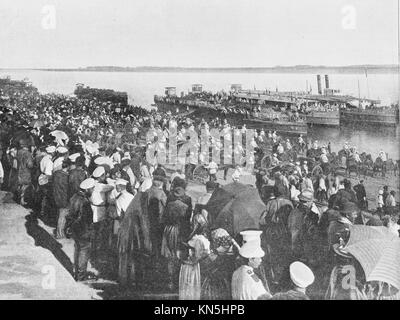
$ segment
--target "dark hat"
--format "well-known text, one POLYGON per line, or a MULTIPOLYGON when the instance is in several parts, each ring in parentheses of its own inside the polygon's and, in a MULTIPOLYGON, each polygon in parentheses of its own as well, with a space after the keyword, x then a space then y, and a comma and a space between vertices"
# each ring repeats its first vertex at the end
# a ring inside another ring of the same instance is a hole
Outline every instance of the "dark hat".
POLYGON ((358 206, 354 203, 349 201, 344 201, 340 207, 340 212, 344 214, 350 214, 356 211, 360 211, 359 210, 358 206))
POLYGON ((153 178, 154 181, 159 181, 165 183, 163 182, 167 182, 166 181, 165 177, 163 177, 159 175, 154 175, 153 178))
POLYGON ((206 189, 208 190, 212 190, 216 189, 217 186, 215 182, 213 181, 207 181, 206 184, 206 189))
POLYGON ((178 177, 176 177, 173 182, 174 186, 174 188, 180 187, 184 189, 186 188, 186 182, 185 180, 178 177))
POLYGON ((121 161, 121 166, 124 167, 131 164, 131 160, 128 158, 126 158, 121 161))

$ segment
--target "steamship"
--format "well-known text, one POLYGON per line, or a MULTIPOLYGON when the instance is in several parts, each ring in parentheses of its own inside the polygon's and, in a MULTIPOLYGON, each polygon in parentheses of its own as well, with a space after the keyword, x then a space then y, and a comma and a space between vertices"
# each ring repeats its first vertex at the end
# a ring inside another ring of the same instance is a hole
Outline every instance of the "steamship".
MULTIPOLYGON (((181 115, 185 114, 193 116, 198 119, 202 119, 209 121, 218 118, 223 119, 227 119, 230 124, 236 126, 241 126, 245 123, 247 128, 276 131, 281 134, 292 135, 307 134, 307 123, 300 119, 296 120, 285 115, 279 110, 267 110, 267 108, 263 108, 256 110, 256 106, 250 101, 240 101, 232 90, 229 95, 224 96, 224 99, 216 99, 215 95, 203 91, 201 84, 192 85, 192 91, 185 95, 183 92, 179 98, 176 93, 176 87, 165 87, 165 95, 161 96, 154 96, 154 101, 159 111, 165 112, 169 112, 173 115, 181 115)), ((237 90, 239 85, 232 85, 232 89, 237 90)))

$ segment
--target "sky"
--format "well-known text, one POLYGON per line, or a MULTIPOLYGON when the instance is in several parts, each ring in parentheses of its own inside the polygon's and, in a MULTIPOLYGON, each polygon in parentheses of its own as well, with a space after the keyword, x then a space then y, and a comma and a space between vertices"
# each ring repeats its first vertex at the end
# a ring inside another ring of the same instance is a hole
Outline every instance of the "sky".
POLYGON ((10 0, 0 0, 0 68, 71 68, 91 66, 171 66, 194 67, 267 67, 279 65, 326 65, 335 66, 361 64, 396 64, 398 55, 397 34, 397 0, 197 0, 10 0))

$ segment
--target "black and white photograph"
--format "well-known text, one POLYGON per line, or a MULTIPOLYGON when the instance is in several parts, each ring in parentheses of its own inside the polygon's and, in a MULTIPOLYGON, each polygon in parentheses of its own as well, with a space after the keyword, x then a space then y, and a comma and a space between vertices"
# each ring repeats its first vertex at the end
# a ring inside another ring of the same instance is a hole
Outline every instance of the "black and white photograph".
POLYGON ((399 147, 400 55, 400 0, 80 0, 0 0, 0 300, 160 300, 147 312, 152 316, 201 319, 203 314, 245 315, 251 309, 243 300, 258 300, 257 305, 268 307, 266 300, 400 300, 400 151, 399 147), (187 300, 198 303, 195 309, 186 306, 187 300))

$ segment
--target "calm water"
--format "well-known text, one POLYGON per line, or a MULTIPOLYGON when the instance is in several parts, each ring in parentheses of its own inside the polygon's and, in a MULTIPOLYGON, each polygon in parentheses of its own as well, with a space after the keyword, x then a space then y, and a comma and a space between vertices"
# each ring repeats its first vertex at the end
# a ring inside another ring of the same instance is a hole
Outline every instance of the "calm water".
MULTIPOLYGON (((149 108, 153 102, 153 95, 163 93, 165 86, 177 86, 177 92, 188 91, 193 83, 202 83, 205 90, 215 91, 223 89, 227 91, 232 83, 241 83, 243 88, 253 89, 286 90, 305 90, 307 81, 315 93, 317 89, 316 74, 285 74, 245 73, 129 73, 107 72, 52 72, 20 70, 16 71, 0 71, 0 76, 10 75, 12 79, 28 79, 43 93, 56 92, 54 93, 72 94, 78 82, 92 87, 105 88, 128 92, 130 103, 149 108)), ((376 130, 362 131, 349 128, 336 129, 328 128, 313 128, 310 133, 311 137, 323 143, 330 140, 334 151, 342 147, 345 141, 355 145, 361 150, 376 156, 381 149, 389 153, 389 157, 399 159, 399 129, 387 131, 383 130, 376 130)), ((332 74, 330 78, 330 88, 340 89, 342 93, 358 96, 358 80, 360 84, 360 96, 381 100, 383 104, 389 104, 397 100, 397 75, 393 74, 385 75, 368 74, 368 78, 361 74, 348 75, 332 74)))

